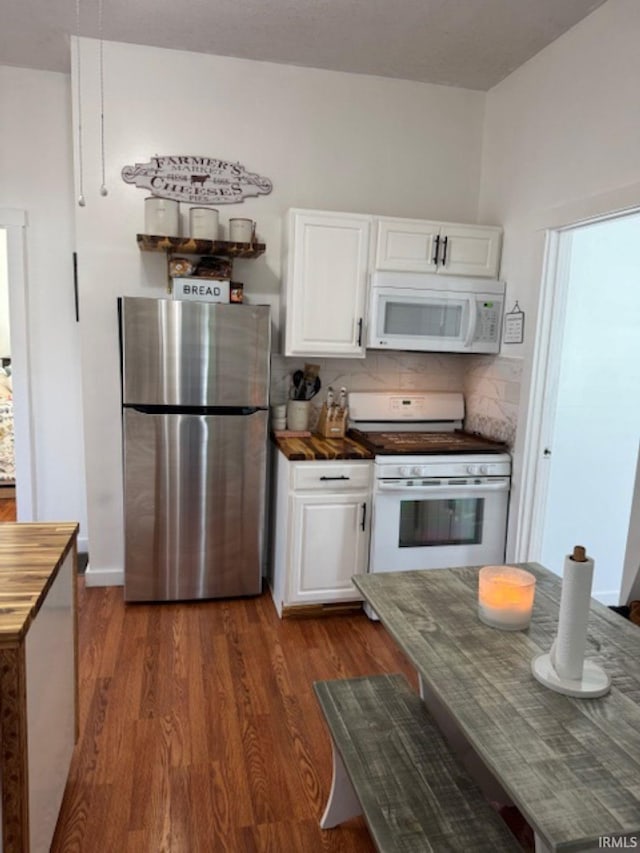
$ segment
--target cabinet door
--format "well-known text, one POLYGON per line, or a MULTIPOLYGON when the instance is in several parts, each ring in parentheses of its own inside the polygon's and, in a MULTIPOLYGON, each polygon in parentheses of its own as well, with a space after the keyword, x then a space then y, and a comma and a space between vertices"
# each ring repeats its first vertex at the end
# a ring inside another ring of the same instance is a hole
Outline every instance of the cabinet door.
POLYGON ((437 267, 436 259, 437 247, 436 240, 440 231, 440 223, 420 220, 407 220, 379 219, 377 229, 376 253, 375 266, 376 270, 424 272, 435 272, 437 267))
POLYGON ((290 214, 289 253, 285 294, 286 326, 285 355, 319 355, 364 357, 364 325, 371 217, 346 214, 297 211, 290 214))
POLYGON ((443 224, 441 230, 438 273, 443 274, 477 276, 497 278, 500 254, 502 230, 497 227, 472 226, 449 224, 443 224))
POLYGON ((316 603, 355 600, 360 598, 351 581, 352 575, 366 571, 369 533, 369 491, 360 491, 347 494, 318 494, 293 497, 293 536, 291 584, 289 601, 301 603, 316 603))

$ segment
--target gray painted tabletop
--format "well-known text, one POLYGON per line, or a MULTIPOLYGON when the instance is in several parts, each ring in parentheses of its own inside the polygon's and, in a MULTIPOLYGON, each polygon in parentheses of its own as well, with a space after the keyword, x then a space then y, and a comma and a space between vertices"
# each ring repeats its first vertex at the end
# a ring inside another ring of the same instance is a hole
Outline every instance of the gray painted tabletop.
POLYGON ((552 849, 580 851, 597 847, 599 837, 607 835, 637 835, 640 839, 640 628, 593 600, 590 614, 586 655, 601 665, 613 679, 609 695, 595 699, 576 699, 561 695, 537 683, 531 672, 531 658, 549 649, 557 629, 561 579, 536 563, 515 564, 535 574, 537 581, 532 623, 526 631, 508 632, 486 626, 477 617, 478 567, 359 575, 353 581, 421 675, 428 689, 442 702, 491 772, 495 775, 534 828, 552 849))

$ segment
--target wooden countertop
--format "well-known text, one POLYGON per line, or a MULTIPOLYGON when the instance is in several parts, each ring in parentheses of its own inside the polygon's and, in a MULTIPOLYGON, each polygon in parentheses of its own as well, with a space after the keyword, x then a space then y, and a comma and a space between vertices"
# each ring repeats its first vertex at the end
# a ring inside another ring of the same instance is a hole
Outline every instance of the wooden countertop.
POLYGON ((0 646, 14 645, 22 640, 46 596, 64 560, 73 544, 79 528, 78 523, 0 523, 0 646))
POLYGON ((272 436, 272 440, 288 460, 293 461, 342 460, 348 459, 353 460, 366 460, 374 458, 374 454, 358 443, 348 437, 341 439, 330 439, 314 434, 309 437, 297 438, 288 438, 272 436))

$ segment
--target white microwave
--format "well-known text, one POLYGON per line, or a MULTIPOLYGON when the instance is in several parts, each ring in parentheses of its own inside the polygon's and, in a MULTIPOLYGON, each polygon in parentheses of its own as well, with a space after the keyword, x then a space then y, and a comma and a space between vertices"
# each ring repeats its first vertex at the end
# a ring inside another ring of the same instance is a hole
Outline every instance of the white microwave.
POLYGON ((505 283, 498 280, 399 272, 379 272, 372 275, 370 292, 367 347, 376 349, 479 353, 498 353, 500 346, 500 338, 505 296, 505 283))

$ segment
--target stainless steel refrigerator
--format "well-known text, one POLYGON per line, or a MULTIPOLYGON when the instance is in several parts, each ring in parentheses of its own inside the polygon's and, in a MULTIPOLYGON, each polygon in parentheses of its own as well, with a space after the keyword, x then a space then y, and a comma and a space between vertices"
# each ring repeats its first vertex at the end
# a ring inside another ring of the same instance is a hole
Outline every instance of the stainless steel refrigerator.
POLYGON ((165 601, 254 595, 261 591, 265 520, 267 431, 270 360, 270 318, 267 306, 232 305, 162 299, 122 297, 118 300, 120 325, 124 461, 125 601, 165 601))

